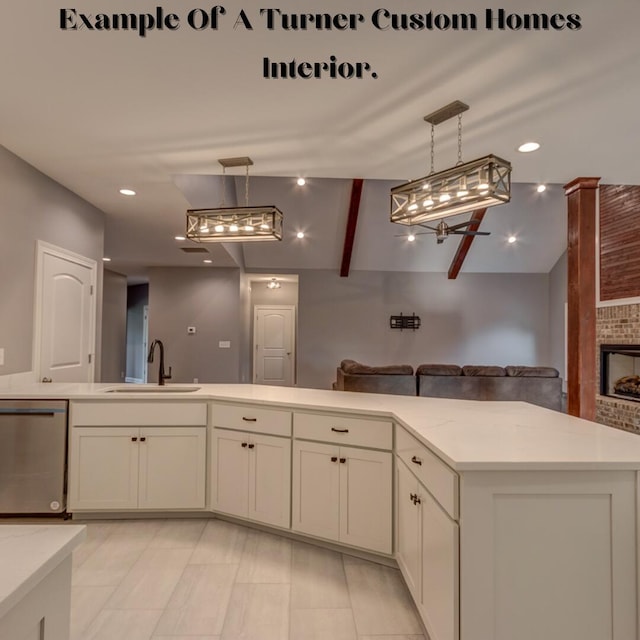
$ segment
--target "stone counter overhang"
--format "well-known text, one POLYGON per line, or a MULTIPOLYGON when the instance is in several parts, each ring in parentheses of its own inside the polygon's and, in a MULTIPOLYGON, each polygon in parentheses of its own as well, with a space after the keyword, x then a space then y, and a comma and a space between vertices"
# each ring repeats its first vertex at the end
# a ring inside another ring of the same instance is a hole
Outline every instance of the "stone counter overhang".
POLYGON ((48 383, 22 386, 2 391, 0 399, 68 399, 72 401, 113 402, 221 401, 274 406, 300 410, 352 413, 392 419, 406 428, 451 467, 458 471, 503 470, 582 470, 600 469, 640 470, 640 439, 636 435, 523 402, 501 402, 455 400, 242 384, 202 384, 196 392, 175 393, 157 392, 135 393, 136 385, 131 385, 132 393, 104 393, 108 389, 129 385, 74 383, 48 383))

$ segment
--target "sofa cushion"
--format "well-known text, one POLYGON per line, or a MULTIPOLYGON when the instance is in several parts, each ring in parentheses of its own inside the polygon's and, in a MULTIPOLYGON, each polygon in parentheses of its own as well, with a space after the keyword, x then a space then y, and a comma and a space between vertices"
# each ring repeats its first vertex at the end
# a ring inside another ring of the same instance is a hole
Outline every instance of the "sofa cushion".
POLYGON ((463 376, 497 377, 502 377, 506 376, 506 372, 504 368, 499 366, 468 365, 462 367, 463 376))
POLYGON ((462 369, 459 365, 445 364, 421 364, 416 370, 416 375, 433 376, 458 376, 462 374, 462 369))
POLYGON ((552 367, 519 366, 506 366, 506 372, 507 376, 516 377, 531 377, 554 378, 560 377, 558 370, 552 367))
POLYGON ((395 365, 373 366, 368 366, 353 360, 346 359, 341 362, 340 367, 344 373, 350 374, 365 375, 385 374, 390 375, 413 375, 413 367, 410 365, 395 365))

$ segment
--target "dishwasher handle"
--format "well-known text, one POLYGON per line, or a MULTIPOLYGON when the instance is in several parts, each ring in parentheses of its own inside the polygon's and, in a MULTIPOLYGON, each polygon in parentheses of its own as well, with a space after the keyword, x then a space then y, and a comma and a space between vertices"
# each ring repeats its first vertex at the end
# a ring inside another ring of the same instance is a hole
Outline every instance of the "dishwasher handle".
POLYGON ((51 410, 0 410, 0 417, 5 416, 45 416, 52 417, 62 412, 51 410))

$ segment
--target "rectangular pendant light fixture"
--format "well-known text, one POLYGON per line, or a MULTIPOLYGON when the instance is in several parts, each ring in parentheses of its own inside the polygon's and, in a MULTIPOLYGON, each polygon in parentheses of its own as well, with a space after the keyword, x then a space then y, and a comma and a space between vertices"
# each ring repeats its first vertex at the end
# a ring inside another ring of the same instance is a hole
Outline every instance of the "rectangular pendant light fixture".
POLYGON ((510 177, 511 165, 508 161, 493 155, 489 155, 424 177, 404 184, 391 189, 391 222, 408 225, 415 225, 458 214, 509 202, 511 187, 510 177))
POLYGON ((249 166, 253 165, 253 161, 248 157, 221 158, 218 162, 223 166, 223 180, 222 189, 223 199, 222 206, 217 208, 197 209, 187 209, 187 224, 186 237, 192 241, 202 243, 225 242, 241 242, 282 240, 283 222, 283 214, 278 208, 272 205, 248 207, 249 193, 249 166), (224 182, 225 172, 228 167, 246 167, 245 186, 245 207, 224 207, 224 201, 225 187, 224 182))
POLYGON ((431 126, 431 171, 428 176, 391 188, 391 222, 410 226, 423 224, 431 221, 509 202, 511 195, 511 163, 492 154, 469 162, 462 163, 462 114, 470 108, 462 101, 455 101, 423 117, 431 126), (458 161, 455 166, 439 172, 434 172, 434 127, 454 117, 458 117, 458 161))

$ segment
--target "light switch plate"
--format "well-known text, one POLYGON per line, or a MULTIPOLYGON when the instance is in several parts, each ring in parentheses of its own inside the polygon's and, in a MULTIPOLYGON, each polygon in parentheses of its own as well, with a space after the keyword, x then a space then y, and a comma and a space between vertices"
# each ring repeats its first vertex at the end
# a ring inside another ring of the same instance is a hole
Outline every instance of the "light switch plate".
POLYGON ((231 347, 231 342, 229 341, 219 341, 219 348, 225 348, 227 349, 231 347))
POLYGON ((4 348, 0 348, 0 366, 4 366, 5 350, 4 348))

